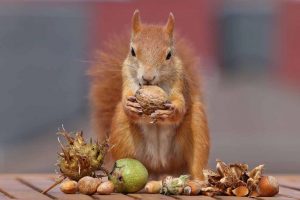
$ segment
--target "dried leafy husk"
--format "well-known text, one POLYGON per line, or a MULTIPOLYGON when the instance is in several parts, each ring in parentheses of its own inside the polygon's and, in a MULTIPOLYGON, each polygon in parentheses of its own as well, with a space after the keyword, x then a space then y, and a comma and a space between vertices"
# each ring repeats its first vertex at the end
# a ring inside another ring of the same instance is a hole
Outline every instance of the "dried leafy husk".
POLYGON ((248 171, 248 165, 246 164, 234 163, 236 164, 231 164, 229 165, 232 172, 238 179, 240 179, 244 173, 244 172, 248 171))
POLYGON ((249 172, 249 177, 255 180, 255 181, 259 181, 262 176, 263 171, 264 167, 264 165, 260 165, 256 167, 249 172))
POLYGON ((208 169, 204 169, 203 172, 205 180, 209 183, 213 185, 220 181, 220 179, 223 177, 216 172, 212 170, 208 169))
POLYGON ((104 161, 104 158, 108 149, 108 142, 104 141, 101 145, 97 142, 92 142, 92 138, 88 144, 84 139, 82 132, 78 132, 71 134, 64 130, 58 132, 58 135, 64 136, 68 142, 68 144, 64 146, 59 140, 62 149, 62 153, 59 153, 59 157, 57 163, 59 169, 63 176, 67 177, 72 180, 78 181, 81 178, 85 176, 95 176, 97 171, 102 170, 102 165, 104 161))
POLYGON ((178 195, 183 193, 183 190, 186 185, 187 181, 191 178, 190 177, 189 175, 181 175, 180 177, 176 178, 177 177, 167 176, 167 177, 163 179, 162 183, 162 187, 160 192, 161 194, 170 195, 170 194, 174 195, 178 195))
POLYGON ((251 178, 250 177, 247 181, 247 188, 249 189, 250 193, 256 192, 257 188, 257 186, 258 182, 251 178))
POLYGON ((232 171, 230 167, 227 164, 220 160, 217 160, 217 167, 216 165, 217 170, 222 177, 223 177, 220 181, 220 182, 225 184, 228 187, 233 184, 237 181, 237 177, 235 175, 232 171))

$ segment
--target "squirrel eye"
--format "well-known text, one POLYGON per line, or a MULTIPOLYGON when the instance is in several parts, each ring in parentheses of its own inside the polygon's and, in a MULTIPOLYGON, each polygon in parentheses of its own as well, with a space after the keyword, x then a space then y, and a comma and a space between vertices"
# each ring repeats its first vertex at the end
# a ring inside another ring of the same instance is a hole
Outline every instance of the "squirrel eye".
POLYGON ((172 54, 170 53, 172 52, 169 52, 166 57, 166 60, 169 60, 170 59, 172 54))
POLYGON ((131 48, 131 54, 133 57, 137 57, 136 56, 135 52, 133 48, 131 48))

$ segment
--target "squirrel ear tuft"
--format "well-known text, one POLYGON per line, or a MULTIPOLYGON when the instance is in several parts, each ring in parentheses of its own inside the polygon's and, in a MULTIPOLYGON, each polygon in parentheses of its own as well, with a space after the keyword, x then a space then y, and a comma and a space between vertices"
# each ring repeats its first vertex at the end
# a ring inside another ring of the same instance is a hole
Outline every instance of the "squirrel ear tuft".
POLYGON ((135 10, 132 18, 132 33, 135 34, 140 31, 141 27, 140 13, 139 10, 135 10))
POLYGON ((171 36, 173 35, 173 32, 175 23, 175 19, 173 14, 171 13, 173 12, 170 12, 167 23, 165 26, 165 29, 167 33, 171 36))

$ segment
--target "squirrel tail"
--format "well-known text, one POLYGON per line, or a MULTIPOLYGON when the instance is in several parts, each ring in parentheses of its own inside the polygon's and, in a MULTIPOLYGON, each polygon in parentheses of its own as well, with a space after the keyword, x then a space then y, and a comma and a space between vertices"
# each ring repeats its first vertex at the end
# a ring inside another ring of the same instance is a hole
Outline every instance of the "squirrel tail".
POLYGON ((115 108, 117 104, 121 101, 122 89, 122 65, 127 55, 128 51, 128 45, 129 37, 125 34, 122 36, 116 36, 110 40, 106 43, 101 51, 97 52, 95 61, 89 69, 87 73, 90 78, 90 90, 89 97, 90 101, 91 113, 92 124, 100 139, 107 137, 110 131, 111 123, 115 108))

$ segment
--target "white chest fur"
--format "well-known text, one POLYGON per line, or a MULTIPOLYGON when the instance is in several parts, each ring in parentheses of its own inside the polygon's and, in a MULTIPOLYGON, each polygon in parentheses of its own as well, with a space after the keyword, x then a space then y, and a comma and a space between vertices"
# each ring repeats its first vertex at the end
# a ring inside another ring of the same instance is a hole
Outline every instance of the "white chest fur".
POLYGON ((143 150, 144 155, 141 155, 146 159, 151 159, 151 162, 154 168, 160 166, 165 167, 168 163, 171 154, 174 154, 175 150, 174 139, 175 133, 176 131, 174 126, 167 125, 147 124, 141 124, 140 126, 143 137, 144 137, 143 150))

